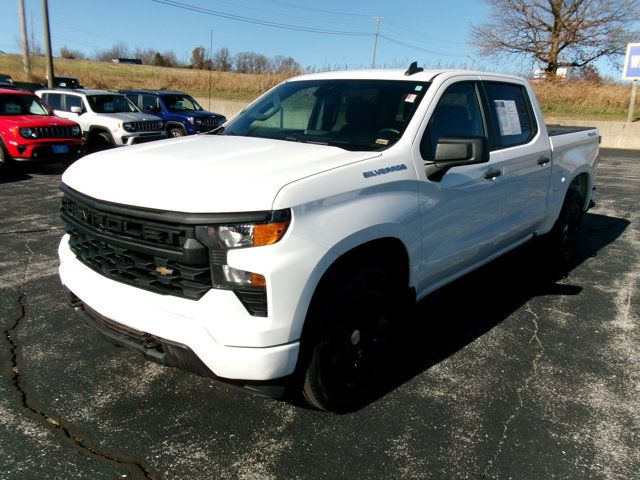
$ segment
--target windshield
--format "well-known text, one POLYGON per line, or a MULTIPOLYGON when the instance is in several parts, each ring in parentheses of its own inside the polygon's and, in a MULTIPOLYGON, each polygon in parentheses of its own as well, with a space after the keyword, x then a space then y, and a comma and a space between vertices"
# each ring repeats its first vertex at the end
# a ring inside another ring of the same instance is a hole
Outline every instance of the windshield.
POLYGON ((322 80, 294 81, 281 84, 226 125, 221 134, 251 136, 332 145, 351 150, 382 150, 398 142, 430 84, 423 82, 376 80, 343 80, 322 80))
POLYGON ((52 113, 49 109, 39 98, 34 95, 0 95, 0 115, 5 116, 30 115, 41 115, 45 116, 52 115, 52 113))
POLYGON ((88 95, 87 98, 89 104, 93 112, 98 113, 126 113, 139 112, 139 111, 132 102, 123 95, 112 94, 114 95, 88 95))
POLYGON ((163 100, 167 109, 172 112, 202 111, 204 109, 193 98, 188 95, 176 94, 171 94, 169 95, 162 95, 161 97, 163 100))

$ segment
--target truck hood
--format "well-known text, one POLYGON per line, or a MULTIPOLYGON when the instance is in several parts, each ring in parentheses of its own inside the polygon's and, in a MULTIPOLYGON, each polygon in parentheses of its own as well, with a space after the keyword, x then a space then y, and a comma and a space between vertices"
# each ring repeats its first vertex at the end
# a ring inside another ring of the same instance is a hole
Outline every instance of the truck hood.
POLYGON ((161 210, 197 213, 218 213, 260 211, 271 210, 276 195, 283 186, 305 177, 352 163, 380 156, 379 152, 347 151, 336 147, 250 137, 199 135, 194 137, 158 141, 131 147, 118 148, 86 156, 67 169, 62 178, 63 183, 77 191, 94 198, 115 203, 161 210))

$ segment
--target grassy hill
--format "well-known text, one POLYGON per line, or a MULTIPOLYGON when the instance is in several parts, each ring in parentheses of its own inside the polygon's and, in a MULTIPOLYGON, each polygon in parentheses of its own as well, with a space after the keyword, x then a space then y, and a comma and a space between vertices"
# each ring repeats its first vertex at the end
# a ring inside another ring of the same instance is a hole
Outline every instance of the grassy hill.
MULTIPOLYGON (((212 72, 211 77, 207 71, 137 65, 123 65, 85 60, 54 59, 55 75, 79 77, 83 85, 88 87, 109 89, 130 88, 172 89, 185 91, 195 96, 206 97, 211 83, 212 96, 221 99, 250 100, 287 78, 287 74, 243 74, 227 72, 212 72)), ((563 82, 553 83, 546 82, 533 84, 544 113, 555 116, 574 116, 583 118, 612 119, 626 119, 630 95, 630 86, 615 83, 563 82)), ((10 74, 15 80, 27 81, 22 72, 20 55, 0 54, 0 73, 10 74)), ((33 71, 35 81, 44 82, 45 76, 44 58, 40 57, 34 59, 33 71)))

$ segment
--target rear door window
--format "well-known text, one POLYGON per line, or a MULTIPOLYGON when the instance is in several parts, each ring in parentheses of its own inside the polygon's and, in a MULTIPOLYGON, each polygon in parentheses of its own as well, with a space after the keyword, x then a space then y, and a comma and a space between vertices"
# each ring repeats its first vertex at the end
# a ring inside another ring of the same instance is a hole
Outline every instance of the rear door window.
POLYGON ((65 106, 64 110, 69 112, 71 111, 71 107, 78 107, 83 108, 82 99, 81 97, 74 95, 65 95, 65 106))
MULTIPOLYGON (((158 96, 154 95, 143 94, 139 97, 141 97, 141 105, 139 105, 142 110, 147 110, 151 107, 153 109, 158 108, 158 96)), ((138 105, 138 102, 132 98, 130 98, 134 103, 134 104, 138 105)))
POLYGON ((504 148, 527 143, 536 135, 537 129, 527 94, 522 86, 518 85, 494 82, 485 82, 484 86, 488 101, 490 111, 493 118, 499 145, 504 148))
POLYGON ((49 105, 51 109, 58 110, 63 110, 62 103, 62 95, 53 93, 44 93, 43 98, 48 105, 49 105))

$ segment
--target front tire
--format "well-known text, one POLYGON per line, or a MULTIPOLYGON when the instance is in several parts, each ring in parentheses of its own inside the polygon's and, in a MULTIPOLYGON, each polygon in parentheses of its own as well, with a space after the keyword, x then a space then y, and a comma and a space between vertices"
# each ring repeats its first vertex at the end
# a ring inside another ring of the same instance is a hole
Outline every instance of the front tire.
POLYGON ((177 138, 183 137, 185 135, 182 129, 178 127, 174 127, 169 130, 169 133, 170 137, 177 138))
POLYGON ((303 396, 310 405, 321 410, 334 411, 351 411, 365 405, 380 390, 393 359, 394 333, 398 325, 398 313, 403 302, 400 288, 397 281, 383 269, 375 266, 365 266, 341 275, 332 276, 324 285, 312 304, 307 321, 311 326, 308 363, 304 375, 303 396))
POLYGON ((111 137, 108 133, 104 132, 100 132, 93 135, 93 142, 92 151, 95 152, 106 150, 114 148, 114 144, 111 137))

